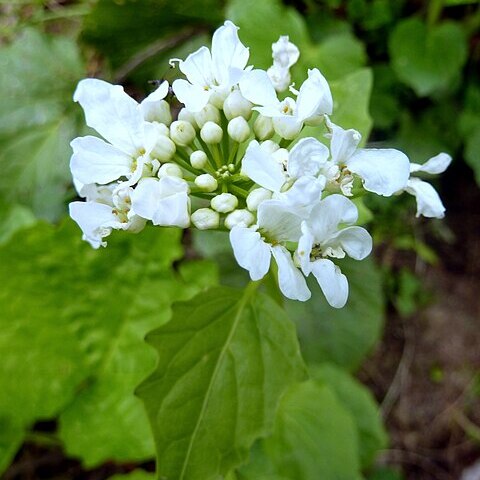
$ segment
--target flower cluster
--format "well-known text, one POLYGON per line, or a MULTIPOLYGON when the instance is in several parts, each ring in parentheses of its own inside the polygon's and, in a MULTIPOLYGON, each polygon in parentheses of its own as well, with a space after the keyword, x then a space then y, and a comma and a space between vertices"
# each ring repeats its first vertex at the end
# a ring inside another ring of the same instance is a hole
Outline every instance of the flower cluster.
POLYGON ((311 296, 305 277, 313 274, 330 305, 339 308, 345 304, 348 296, 348 281, 334 261, 347 256, 360 261, 371 253, 372 239, 365 229, 357 225, 358 211, 352 199, 367 192, 387 197, 404 191, 416 196, 419 216, 442 217, 445 210, 434 187, 414 175, 420 173, 436 174, 443 172, 452 159, 443 152, 422 165, 410 163, 406 155, 395 149, 360 148, 361 135, 353 129, 344 129, 331 121, 333 102, 328 82, 317 68, 308 70, 307 78, 297 91, 290 83, 290 69, 299 59, 299 50, 284 36, 272 46, 273 65, 266 71, 248 66, 249 50, 239 40, 237 27, 228 21, 213 34, 212 48, 202 47, 184 60, 171 60, 187 78, 172 82, 173 97, 166 81, 139 104, 120 87, 97 79, 85 79, 79 83, 73 99, 84 108, 87 125, 104 137, 86 136, 72 140, 71 169, 78 194, 86 200, 70 203, 70 214, 82 229, 84 238, 95 248, 106 245, 105 238, 115 229, 139 232, 149 220, 155 225, 229 230, 232 248, 238 264, 248 270, 252 280, 259 280, 269 272, 272 257, 278 268, 278 283, 283 294, 289 298, 304 301, 311 296), (318 127, 318 138, 302 136, 304 125, 318 127), (183 106, 175 116, 179 101, 183 106))

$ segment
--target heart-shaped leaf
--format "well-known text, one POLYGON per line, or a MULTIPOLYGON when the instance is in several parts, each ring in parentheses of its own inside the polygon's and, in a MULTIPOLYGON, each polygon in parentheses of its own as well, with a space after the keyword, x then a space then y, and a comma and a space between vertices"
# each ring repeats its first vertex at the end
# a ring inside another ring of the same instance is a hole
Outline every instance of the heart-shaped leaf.
POLYGON ((399 23, 391 34, 389 41, 389 48, 393 67, 400 80, 414 89, 418 96, 426 96, 438 90, 446 89, 459 73, 467 58, 467 49, 466 38, 460 26, 454 22, 447 22, 429 27, 418 18, 411 18, 399 23))

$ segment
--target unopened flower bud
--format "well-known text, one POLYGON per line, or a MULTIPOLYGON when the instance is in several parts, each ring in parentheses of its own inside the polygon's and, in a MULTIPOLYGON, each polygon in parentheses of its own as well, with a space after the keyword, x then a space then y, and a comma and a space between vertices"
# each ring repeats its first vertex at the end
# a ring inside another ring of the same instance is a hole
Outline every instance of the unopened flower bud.
POLYGON ((272 119, 274 129, 277 134, 283 138, 289 140, 293 140, 300 132, 303 126, 302 122, 292 122, 290 118, 276 117, 272 119))
POLYGON ((238 209, 240 210, 235 210, 228 215, 225 219, 224 223, 226 228, 231 230, 233 227, 237 226, 244 227, 248 227, 254 223, 255 219, 254 215, 246 209, 238 209))
POLYGON ((176 150, 176 146, 174 142, 168 137, 164 135, 160 135, 157 139, 156 143, 151 153, 152 157, 156 158, 161 162, 168 162, 173 156, 176 150))
POLYGON ((182 146, 186 146, 193 142, 195 135, 195 130, 191 123, 186 121, 180 120, 172 123, 170 127, 170 137, 177 145, 182 146))
POLYGON ((183 178, 183 174, 182 170, 177 164, 171 163, 166 163, 160 166, 157 176, 158 175, 159 178, 169 176, 174 177, 183 178))
POLYGON ((213 229, 218 228, 220 219, 219 213, 209 208, 201 208, 192 213, 191 220, 194 226, 200 230, 213 229))
POLYGON ((223 105, 226 98, 229 93, 230 88, 225 88, 221 90, 216 90, 212 92, 209 99, 209 103, 216 107, 216 108, 221 109, 223 108, 223 105))
POLYGON ((197 151, 192 152, 190 156, 190 162, 193 167, 197 169, 203 169, 208 162, 208 158, 205 152, 201 150, 197 150, 197 151))
POLYGON ((268 117, 263 116, 259 115, 255 121, 253 127, 254 132, 257 139, 262 140, 266 140, 270 138, 274 135, 274 130, 272 120, 268 117))
POLYGON ((216 211, 222 213, 227 213, 232 211, 238 206, 238 201, 237 197, 229 193, 223 193, 216 196, 211 200, 211 207, 216 211))
POLYGON ((243 96, 239 90, 233 90, 228 96, 225 100, 223 107, 224 112, 227 119, 230 120, 236 117, 240 116, 248 120, 251 118, 253 104, 243 97, 243 96))
POLYGON ((214 106, 208 103, 203 109, 196 113, 194 115, 195 120, 199 128, 202 128, 208 121, 218 124, 220 123, 220 111, 214 106))
POLYGON ((217 124, 211 121, 207 121, 201 129, 200 134, 203 141, 208 144, 217 144, 221 142, 223 135, 223 131, 221 127, 217 124))
POLYGON ((272 154, 277 151, 280 147, 278 143, 272 140, 264 140, 260 145, 262 149, 263 150, 268 153, 272 154))
POLYGON ((249 138, 250 134, 250 128, 246 120, 241 116, 232 119, 228 124, 227 130, 230 137, 235 141, 239 143, 243 142, 249 138))
POLYGON ((154 123, 158 135, 163 135, 169 137, 170 137, 170 130, 168 126, 162 123, 154 123))
POLYGON ((191 112, 185 108, 183 108, 179 111, 178 116, 178 120, 189 122, 194 128, 198 128, 198 126, 195 120, 195 113, 191 112))
POLYGON ((170 109, 170 105, 164 100, 157 101, 153 102, 147 102, 142 105, 143 109, 144 115, 145 120, 149 122, 156 122, 167 125, 167 126, 171 124, 172 118, 170 109))
POLYGON ((272 192, 264 188, 258 188, 251 191, 248 195, 246 199, 247 207, 250 211, 257 211, 258 207, 262 202, 271 198, 272 196, 272 192))
POLYGON ((212 192, 216 190, 218 186, 217 180, 211 175, 209 174, 204 174, 197 176, 195 179, 195 184, 201 189, 207 192, 212 192))

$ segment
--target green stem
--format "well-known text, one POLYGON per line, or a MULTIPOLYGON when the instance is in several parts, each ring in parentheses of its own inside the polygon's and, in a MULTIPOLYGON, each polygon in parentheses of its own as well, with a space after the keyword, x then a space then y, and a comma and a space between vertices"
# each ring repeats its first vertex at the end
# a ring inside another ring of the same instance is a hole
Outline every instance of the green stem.
POLYGON ((233 184, 230 184, 228 187, 230 191, 236 194, 242 196, 240 197, 245 198, 248 196, 248 192, 240 187, 237 186, 233 184))
POLYGON ((429 28, 436 24, 442 12, 444 4, 444 0, 431 0, 428 2, 427 19, 427 24, 429 28))
POLYGON ((279 144, 281 148, 288 148, 293 141, 294 140, 290 140, 282 138, 279 143, 279 144))

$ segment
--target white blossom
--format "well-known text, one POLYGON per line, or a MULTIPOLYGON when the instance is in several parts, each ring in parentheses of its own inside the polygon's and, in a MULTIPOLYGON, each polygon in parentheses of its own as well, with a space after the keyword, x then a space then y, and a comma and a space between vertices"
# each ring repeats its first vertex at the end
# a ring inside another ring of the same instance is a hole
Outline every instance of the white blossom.
POLYGON ((291 80, 290 69, 298 60, 300 53, 298 47, 289 41, 289 36, 280 36, 279 40, 276 43, 272 44, 272 51, 273 65, 266 71, 274 87, 277 92, 283 92, 290 86, 291 80))
POLYGON ((212 47, 211 51, 206 47, 202 47, 187 57, 184 61, 175 59, 170 62, 177 61, 180 69, 188 80, 180 79, 174 81, 172 87, 175 94, 180 101, 185 104, 186 108, 192 112, 197 112, 206 106, 214 92, 224 97, 228 95, 230 88, 238 83, 244 73, 249 57, 249 50, 240 41, 238 37, 238 28, 231 21, 226 21, 223 26, 216 30, 212 39, 212 47))
POLYGON ((372 246, 372 241, 370 236, 364 228, 356 226, 349 226, 340 229, 340 225, 352 225, 357 221, 358 215, 356 206, 344 196, 333 194, 318 202, 311 211, 308 219, 301 223, 302 234, 299 240, 296 256, 303 272, 306 276, 313 273, 329 304, 337 309, 344 306, 348 297, 348 281, 339 268, 328 258, 342 258, 347 255, 357 260, 361 260, 370 254, 372 246))

